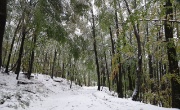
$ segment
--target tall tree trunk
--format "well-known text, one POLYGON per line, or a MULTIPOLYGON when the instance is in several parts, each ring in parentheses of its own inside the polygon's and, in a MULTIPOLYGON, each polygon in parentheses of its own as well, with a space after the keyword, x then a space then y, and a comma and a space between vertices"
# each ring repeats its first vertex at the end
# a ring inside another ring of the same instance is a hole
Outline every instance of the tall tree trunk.
POLYGON ((2 65, 2 49, 3 39, 5 28, 6 20, 7 12, 7 8, 6 10, 7 6, 7 0, 0 0, 0 69, 2 65))
MULTIPOLYGON (((148 54, 148 60, 149 70, 149 74, 151 80, 153 77, 153 72, 152 59, 152 55, 150 54, 148 54)), ((151 92, 154 92, 153 85, 152 83, 151 86, 151 92)))
POLYGON ((16 28, 14 34, 11 45, 9 52, 8 58, 6 66, 5 73, 8 73, 9 64, 11 59, 11 56, 14 44, 15 39, 17 32, 19 29, 21 21, 21 19, 20 19, 16 28))
POLYGON ((75 68, 75 64, 73 64, 73 69, 72 67, 73 71, 71 71, 70 76, 71 83, 70 84, 70 90, 72 87, 72 83, 74 80, 75 68))
MULTIPOLYGON (((177 32, 176 30, 177 34, 177 38, 179 38, 180 40, 179 33, 179 28, 178 23, 174 24, 176 25, 176 28, 177 32)), ((175 9, 175 20, 177 20, 177 4, 174 9, 175 9)), ((179 4, 178 3, 178 5, 179 5, 179 4)))
POLYGON ((63 61, 62 68, 62 78, 65 78, 65 63, 63 61))
POLYGON ((33 39, 33 46, 31 55, 29 68, 28 73, 28 79, 30 79, 33 68, 34 58, 34 52, 35 54, 34 50, 35 52, 36 42, 37 37, 36 32, 33 39))
POLYGON ((92 29, 93 31, 93 42, 94 50, 96 65, 96 67, 98 79, 98 89, 100 92, 100 76, 99 65, 97 51, 96 41, 95 28, 95 22, 94 17, 93 10, 91 10, 93 23, 92 29))
MULTIPOLYGON (((46 72, 47 68, 47 53, 46 51, 45 56, 43 63, 43 74, 47 74, 47 70, 46 72)), ((43 51, 43 53, 44 53, 44 52, 43 51)))
MULTIPOLYGON (((125 66, 123 66, 122 69, 122 73, 124 73, 124 97, 126 98, 127 89, 126 82, 126 76, 125 71, 126 73, 125 68, 125 66)), ((123 92, 123 91, 122 90, 122 92, 123 92)))
POLYGON ((7 62, 6 66, 5 73, 8 73, 9 64, 11 59, 11 56, 12 52, 15 39, 17 32, 19 29, 21 21, 21 19, 20 19, 16 28, 14 34, 11 45, 9 53, 7 62))
MULTIPOLYGON (((149 76, 151 80, 153 77, 153 66, 152 61, 153 63, 152 59, 152 55, 150 51, 148 54, 148 60, 149 72, 149 76)), ((149 36, 148 23, 147 24, 146 28, 147 42, 149 42, 149 36)), ((153 86, 154 86, 152 82, 151 84, 151 92, 154 92, 153 86)), ((148 50, 150 50, 150 48, 148 45, 148 50)))
MULTIPOLYGON (((167 46, 167 50, 169 65, 169 72, 172 74, 179 76, 179 70, 178 65, 177 56, 175 48, 175 45, 173 39, 173 28, 172 23, 171 23, 167 21, 166 20, 164 24, 165 28, 165 33, 166 41, 168 42, 167 46)), ((172 87, 172 107, 175 108, 180 108, 180 85, 177 80, 175 75, 175 77, 172 77, 171 81, 172 87)), ((173 9, 172 4, 170 0, 167 0, 165 6, 166 10, 166 14, 165 19, 167 20, 171 19, 172 21, 173 17, 173 9)))
POLYGON ((128 66, 128 73, 129 85, 129 90, 132 90, 133 92, 133 87, 132 82, 133 84, 131 74, 131 68, 129 64, 128 66))
POLYGON ((109 28, 111 41, 112 54, 113 57, 115 53, 115 51, 114 42, 112 34, 112 30, 110 26, 109 28))
MULTIPOLYGON (((4 57, 2 63, 3 68, 5 66, 5 62, 8 50, 8 48, 6 48, 4 52, 4 57)), ((9 42, 9 38, 8 40, 7 38, 6 47, 8 47, 9 42)))
MULTIPOLYGON (((111 71, 112 69, 112 60, 115 54, 114 39, 113 41, 112 30, 110 26, 109 28, 110 34, 111 46, 111 50, 110 54, 111 58, 111 71), (111 52, 112 52, 112 53, 111 54, 111 52)), ((113 78, 112 82, 113 86, 114 84, 115 80, 114 82, 115 78, 114 80, 113 78)))
MULTIPOLYGON (((119 72, 117 76, 116 74, 117 79, 116 77, 117 81, 117 88, 118 96, 119 98, 123 98, 123 89, 122 85, 123 87, 122 78, 122 72, 121 67, 122 69, 121 64, 122 66, 120 57, 118 58, 119 62, 118 60, 119 65, 118 63, 119 67, 118 65, 119 72)), ((117 14, 117 9, 115 9, 115 18, 116 26, 116 30, 117 40, 119 36, 119 32, 118 19, 118 14, 117 16, 118 12, 117 14)), ((119 43, 117 47, 120 48, 119 43)), ((118 54, 121 54, 119 53, 121 52, 117 51, 118 54)))
POLYGON ((53 62, 52 71, 51 77, 53 80, 54 73, 54 69, 56 61, 57 51, 55 50, 54 54, 54 58, 53 62))
POLYGON ((108 64, 107 63, 106 52, 104 50, 104 54, 106 66, 106 72, 108 83, 109 91, 111 91, 110 82, 109 75, 108 64))
POLYGON ((24 43, 26 34, 26 28, 24 25, 22 28, 22 36, 20 48, 19 53, 17 65, 15 72, 15 74, 17 74, 16 80, 17 79, 18 80, 20 69, 21 65, 21 61, 23 54, 24 43))
MULTIPOLYGON (((137 71, 137 75, 135 87, 132 97, 132 100, 136 100, 135 101, 138 99, 141 87, 141 82, 142 68, 142 50, 141 45, 140 36, 138 32, 137 28, 135 24, 135 22, 132 22, 134 33, 137 41, 138 47, 138 65, 137 69, 136 73, 137 71)), ((127 0, 124 0, 127 10, 129 15, 131 15, 131 13, 127 0)))

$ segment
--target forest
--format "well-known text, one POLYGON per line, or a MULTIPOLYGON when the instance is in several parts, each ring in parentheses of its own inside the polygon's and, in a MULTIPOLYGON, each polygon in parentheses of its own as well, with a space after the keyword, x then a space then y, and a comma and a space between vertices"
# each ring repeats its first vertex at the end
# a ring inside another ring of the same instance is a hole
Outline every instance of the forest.
POLYGON ((73 82, 78 85, 83 86, 97 86, 97 90, 100 91, 102 87, 108 87, 109 91, 115 91, 119 98, 132 98, 132 100, 168 108, 180 108, 180 28, 180 0, 0 0, 0 65, 2 74, 8 74, 13 71, 16 75, 15 79, 18 80, 21 71, 27 76, 26 78, 30 80, 33 73, 39 73, 49 75, 52 79, 56 77, 64 78, 71 81, 71 87, 73 82))

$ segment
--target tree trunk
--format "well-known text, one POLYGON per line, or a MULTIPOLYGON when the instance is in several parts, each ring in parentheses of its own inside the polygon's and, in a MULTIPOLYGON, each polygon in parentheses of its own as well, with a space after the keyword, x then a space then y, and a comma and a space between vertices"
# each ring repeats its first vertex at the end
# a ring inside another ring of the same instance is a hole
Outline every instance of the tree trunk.
POLYGON ((73 64, 73 69, 72 67, 73 71, 71 73, 73 74, 71 75, 70 76, 70 81, 71 79, 70 88, 72 88, 72 82, 74 81, 75 69, 75 64, 73 64))
MULTIPOLYGON (((136 82, 135 87, 132 97, 133 98, 131 99, 136 101, 138 99, 140 91, 141 87, 140 89, 141 85, 141 81, 142 69, 142 52, 141 45, 140 36, 138 32, 137 28, 134 22, 132 22, 134 33, 137 41, 138 47, 138 65, 136 73, 137 71, 137 78, 135 84, 136 82)), ((129 15, 131 15, 131 12, 129 8, 128 2, 125 0, 124 0, 126 7, 128 11, 129 15)))
MULTIPOLYGON (((179 28, 178 23, 174 24, 176 25, 176 28, 177 32, 176 30, 177 34, 177 38, 179 38, 180 40, 179 33, 179 28)), ((175 9, 175 20, 177 20, 177 4, 174 9, 175 9)))
MULTIPOLYGON (((125 68, 125 66, 123 66, 122 69, 122 73, 124 73, 124 97, 126 98, 127 89, 126 82, 126 76, 125 71, 126 73, 125 68)), ((122 92, 123 92, 123 91, 122 90, 122 92)))
MULTIPOLYGON (((151 52, 149 52, 148 55, 148 60, 149 72, 149 76, 151 80, 153 77, 153 66, 152 61, 153 63, 152 58, 151 52)), ((149 36, 148 23, 145 25, 147 25, 146 28, 147 42, 149 42, 149 36)), ((151 84, 151 92, 154 92, 153 86, 154 86, 152 82, 151 84)), ((150 48, 148 45, 148 50, 150 50, 150 48)), ((146 9, 147 11, 147 8, 146 9)))
POLYGON ((16 80, 17 79, 18 80, 20 69, 21 65, 21 61, 23 54, 24 43, 26 34, 26 28, 24 25, 22 28, 22 36, 20 48, 19 53, 17 65, 15 72, 15 74, 17 74, 16 80))
MULTIPOLYGON (((8 48, 6 48, 4 52, 4 57, 2 63, 3 68, 5 66, 5 62, 8 50, 8 48)), ((7 38, 6 47, 8 47, 9 42, 9 38, 8 40, 7 38)))
POLYGON ((53 62, 52 71, 51 77, 53 80, 54 73, 54 69, 56 61, 57 51, 55 50, 54 54, 54 58, 53 62))
POLYGON ((2 49, 3 39, 5 28, 6 20, 7 12, 7 8, 6 10, 7 6, 7 0, 0 0, 0 69, 2 65, 2 49))
POLYGON ((123 98, 123 88, 122 77, 123 79, 122 74, 122 64, 120 62, 118 68, 119 68, 118 81, 117 83, 119 83, 119 87, 118 90, 119 88, 118 92, 118 96, 119 98, 123 98))
POLYGON ((133 92, 133 87, 132 82, 133 84, 131 76, 131 69, 129 64, 128 67, 128 73, 129 85, 129 90, 132 90, 133 92))
MULTIPOLYGON (((148 54, 148 58, 149 72, 149 76, 151 80, 153 77, 153 72, 152 59, 152 55, 150 54, 148 54)), ((155 85, 151 84, 151 92, 154 92, 153 86, 155 85)))
POLYGON ((65 65, 63 61, 62 68, 62 78, 65 78, 65 65))
MULTIPOLYGON (((43 74, 48 74, 46 73, 47 67, 47 53, 46 51, 45 57, 43 63, 43 74)), ((44 52, 43 51, 43 53, 44 53, 44 52)))
POLYGON ((6 66, 5 73, 8 73, 9 64, 11 59, 11 56, 12 52, 15 39, 17 32, 20 26, 21 20, 22 19, 20 19, 16 28, 14 34, 11 45, 9 53, 7 62, 6 66))
POLYGON ((114 56, 115 52, 114 42, 112 34, 112 31, 111 27, 109 28, 111 41, 112 52, 112 56, 114 56))
POLYGON ((111 45, 111 49, 112 47, 110 54, 111 58, 112 56, 111 61, 111 69, 112 67, 112 59, 115 53, 114 40, 113 41, 112 30, 110 26, 109 29, 110 33, 111 45), (112 52, 112 53, 111 54, 111 52, 112 52))
MULTIPOLYGON (((116 77, 117 81, 117 88, 118 96, 119 98, 123 98, 123 89, 122 85, 123 87, 122 83, 123 85, 122 80, 122 72, 121 67, 122 69, 121 64, 121 60, 119 56, 118 61, 118 66, 119 72, 117 76, 116 74, 117 79, 116 77)), ((118 20, 117 9, 115 9, 115 15, 116 29, 116 34, 118 40, 119 35, 119 31, 118 20)), ((118 50, 117 52, 119 54, 120 54, 118 50)), ((118 46, 120 49, 119 43, 118 46)))
POLYGON ((98 79, 98 89, 100 92, 100 76, 99 65, 97 51, 96 41, 95 28, 95 22, 94 17, 93 10, 91 10, 93 23, 92 29, 93 31, 93 42, 94 50, 96 65, 96 67, 98 79))
MULTIPOLYGON (((179 76, 179 70, 178 65, 177 56, 175 48, 175 45, 173 39, 173 28, 172 23, 171 23, 167 21, 166 20, 164 24, 165 28, 165 33, 166 41, 168 42, 167 46, 167 50, 169 65, 169 73, 171 73, 171 74, 179 76)), ((174 78, 173 76, 171 80, 172 92, 172 107, 175 108, 180 108, 180 85, 177 81, 176 76, 174 78)), ((173 9, 172 4, 170 0, 167 0, 165 6, 166 10, 166 14, 165 19, 171 19, 172 21, 173 17, 173 9)))
POLYGON ((142 55, 141 46, 140 37, 138 33, 137 34, 137 30, 135 26, 132 27, 134 27, 134 31, 138 45, 138 64, 137 73, 137 77, 135 89, 132 98, 133 96, 133 100, 137 100, 137 99, 139 95, 140 86, 141 82, 142 68, 142 55))
POLYGON ((34 42, 32 51, 31 55, 29 68, 28 73, 28 79, 30 79, 33 68, 34 58, 34 52, 35 54, 34 50, 35 52, 36 41, 37 37, 36 32, 33 39, 33 44, 34 42))
POLYGON ((108 66, 107 61, 106 54, 104 50, 104 54, 106 66, 106 72, 108 83, 109 91, 111 91, 110 83, 109 74, 108 66))

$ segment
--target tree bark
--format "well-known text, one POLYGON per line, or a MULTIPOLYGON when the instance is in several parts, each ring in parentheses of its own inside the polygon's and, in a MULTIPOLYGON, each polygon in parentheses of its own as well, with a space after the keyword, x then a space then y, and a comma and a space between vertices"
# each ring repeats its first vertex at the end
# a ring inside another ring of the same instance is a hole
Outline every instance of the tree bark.
POLYGON ((0 0, 0 69, 2 65, 2 49, 3 39, 5 28, 6 23, 7 9, 6 10, 7 6, 7 0, 0 0))
POLYGON ((14 34, 11 45, 9 53, 7 62, 6 66, 5 73, 8 73, 9 63, 10 63, 11 57, 12 52, 15 39, 17 32, 19 29, 21 21, 21 19, 20 19, 18 24, 15 30, 14 34))
MULTIPOLYGON (((119 55, 118 62, 118 66, 119 72, 117 76, 116 74, 117 79, 116 77, 117 83, 117 88, 118 96, 119 98, 123 98, 123 90, 122 85, 123 87, 122 78, 122 72, 121 67, 122 69, 121 64, 122 66, 120 57, 119 55)), ((117 9, 115 9, 115 15, 116 29, 116 34, 118 40, 119 34, 119 29, 118 20, 117 9)), ((117 53, 120 54, 118 50, 117 49, 117 53)), ((119 46, 116 46, 120 48, 119 44, 117 44, 119 46)))
POLYGON ((62 68, 62 78, 65 78, 65 63, 63 61, 62 68))
POLYGON ((133 88, 131 75, 131 68, 129 64, 128 66, 128 73, 129 85, 129 90, 132 90, 133 92, 133 88))
MULTIPOLYGON (((43 74, 48 74, 46 73, 47 67, 47 53, 46 51, 45 56, 43 63, 43 74)), ((44 53, 44 52, 43 51, 43 53, 44 53)))
MULTIPOLYGON (((141 85, 141 81, 142 69, 142 50, 141 45, 140 36, 138 32, 137 28, 134 22, 132 22, 134 33, 137 41, 138 47, 138 65, 136 73, 137 71, 137 78, 135 84, 136 82, 135 87, 132 97, 133 98, 131 99, 136 101, 138 99, 140 90, 141 88, 140 89, 141 85)), ((125 0, 124 1, 129 15, 131 15, 131 12, 129 8, 128 2, 125 0)))
POLYGON ((70 86, 70 90, 72 87, 72 83, 74 80, 75 68, 75 64, 73 64, 73 68, 71 69, 73 69, 70 74, 70 79, 71 81, 70 86))
POLYGON ((24 25, 22 28, 22 36, 20 48, 19 53, 17 65, 15 72, 15 74, 17 74, 16 80, 17 79, 18 80, 20 69, 21 65, 21 61, 23 54, 24 43, 26 34, 26 28, 24 25))
POLYGON ((31 55, 29 68, 28 73, 28 79, 30 79, 33 68, 34 59, 35 49, 37 36, 35 32, 35 34, 33 40, 33 46, 31 55))
POLYGON ((111 41, 112 54, 113 57, 115 53, 115 51, 114 42, 112 34, 112 30, 110 26, 109 28, 111 41))
POLYGON ((54 73, 54 69, 56 61, 57 51, 55 50, 54 54, 54 58, 53 62, 52 71, 51 77, 53 80, 54 73))
MULTIPOLYGON (((152 56, 152 55, 150 51, 148 54, 148 60, 149 72, 149 76, 151 80, 153 77, 153 69, 152 56)), ((147 42, 149 42, 149 36, 148 23, 146 25, 146 30, 147 42)), ((154 92, 153 86, 154 86, 152 82, 151 84, 151 92, 154 92)), ((148 50, 150 50, 150 48, 148 45, 148 50)), ((147 8, 146 9, 147 11, 147 8)))
MULTIPOLYGON (((171 23, 167 21, 164 22, 165 30, 165 35, 167 43, 167 50, 169 65, 169 73, 171 73, 171 74, 179 76, 179 70, 178 65, 177 56, 175 48, 175 45, 173 39, 173 28, 172 23, 171 23)), ((172 107, 175 108, 180 108, 180 84, 177 82, 176 77, 172 77, 171 81, 172 91, 172 107)), ((173 9, 172 4, 170 0, 167 0, 165 6, 166 10, 166 14, 165 19, 173 19, 173 9)))
POLYGON ((96 68, 98 79, 98 84, 97 82, 98 86, 98 90, 100 91, 100 76, 99 65, 97 51, 96 41, 95 28, 95 22, 94 17, 93 10, 91 10, 92 16, 92 18, 93 22, 92 20, 93 24, 92 28, 93 32, 92 30, 93 34, 93 40, 94 52, 95 56, 96 68))
POLYGON ((106 66, 106 72, 108 83, 109 91, 111 91, 110 82, 109 75, 108 64, 107 63, 106 52, 104 50, 104 54, 106 66))
MULTIPOLYGON (((5 66, 5 62, 8 50, 7 48, 4 50, 4 55, 2 63, 3 68, 5 66)), ((9 39, 7 39, 6 46, 7 47, 8 47, 9 41, 9 39)))

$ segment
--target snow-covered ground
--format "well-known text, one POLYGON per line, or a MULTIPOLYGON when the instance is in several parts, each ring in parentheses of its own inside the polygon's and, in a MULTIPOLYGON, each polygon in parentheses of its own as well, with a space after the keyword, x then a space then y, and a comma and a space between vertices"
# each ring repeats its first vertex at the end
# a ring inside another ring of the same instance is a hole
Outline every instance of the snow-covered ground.
POLYGON ((0 73, 0 110, 178 110, 176 109, 168 108, 164 108, 138 102, 135 102, 130 99, 122 99, 115 97, 110 94, 113 94, 107 90, 109 89, 105 88, 104 87, 103 91, 97 91, 97 87, 81 87, 74 84, 73 85, 71 89, 70 88, 70 82, 64 79, 60 78, 56 78, 53 80, 48 76, 47 75, 35 74, 33 79, 29 80, 27 80, 21 73, 20 76, 19 81, 23 82, 27 82, 30 84, 17 84, 16 75, 12 73, 8 75, 4 73, 0 73))

